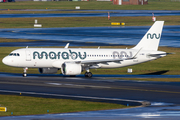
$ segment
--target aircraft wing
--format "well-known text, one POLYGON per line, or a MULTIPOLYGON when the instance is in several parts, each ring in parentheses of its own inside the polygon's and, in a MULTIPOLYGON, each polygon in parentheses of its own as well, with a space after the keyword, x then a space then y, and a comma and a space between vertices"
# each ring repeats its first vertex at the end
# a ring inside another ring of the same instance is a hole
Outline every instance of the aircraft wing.
POLYGON ((75 63, 88 64, 98 64, 103 63, 104 64, 108 62, 119 62, 125 60, 134 59, 132 58, 124 58, 120 59, 109 59, 95 60, 88 60, 82 61, 78 61, 75 63))
POLYGON ((133 59, 135 59, 137 55, 141 50, 142 48, 138 50, 136 54, 132 57, 125 58, 115 59, 104 59, 100 60, 102 59, 98 60, 90 60, 78 61, 75 63, 88 64, 98 64, 102 63, 103 64, 107 64, 107 62, 117 62, 117 63, 121 61, 133 59))

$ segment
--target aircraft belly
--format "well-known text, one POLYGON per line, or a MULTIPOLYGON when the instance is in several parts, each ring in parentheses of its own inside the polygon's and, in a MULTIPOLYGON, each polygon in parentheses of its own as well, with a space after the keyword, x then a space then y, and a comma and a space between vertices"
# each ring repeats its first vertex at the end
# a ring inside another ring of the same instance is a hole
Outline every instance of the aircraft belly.
POLYGON ((54 67, 52 65, 53 61, 48 61, 44 60, 46 61, 34 61, 33 64, 34 67, 54 67))
POLYGON ((32 61, 21 62, 24 64, 20 64, 19 67, 25 67, 23 66, 36 68, 47 67, 54 67, 52 65, 52 61, 36 60, 32 60, 32 61))

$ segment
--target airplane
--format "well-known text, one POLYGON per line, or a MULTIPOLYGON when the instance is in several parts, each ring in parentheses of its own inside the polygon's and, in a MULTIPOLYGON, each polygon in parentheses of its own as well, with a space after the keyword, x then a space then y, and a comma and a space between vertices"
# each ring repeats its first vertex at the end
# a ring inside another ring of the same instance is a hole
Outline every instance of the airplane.
POLYGON ((52 74, 56 73, 61 69, 62 74, 65 75, 75 76, 81 74, 82 71, 86 71, 85 73, 85 77, 92 77, 93 74, 90 71, 90 69, 107 68, 117 68, 129 66, 150 61, 166 56, 168 53, 162 51, 158 51, 158 48, 161 36, 164 23, 164 21, 156 21, 136 46, 132 48, 128 49, 102 49, 99 47, 95 49, 93 48, 89 49, 75 48, 69 48, 69 43, 63 48, 28 48, 28 47, 12 51, 9 55, 3 58, 2 62, 6 65, 16 67, 21 67, 24 69, 23 76, 26 77, 28 68, 38 68, 40 73, 43 74, 52 74))

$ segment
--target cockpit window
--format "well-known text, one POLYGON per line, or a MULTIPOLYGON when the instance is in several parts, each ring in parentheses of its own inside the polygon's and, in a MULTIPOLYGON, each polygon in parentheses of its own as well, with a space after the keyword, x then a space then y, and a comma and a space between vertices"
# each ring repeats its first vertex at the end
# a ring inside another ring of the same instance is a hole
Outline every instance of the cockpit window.
POLYGON ((9 56, 13 56, 13 53, 10 53, 9 56))
POLYGON ((18 53, 10 53, 9 56, 20 56, 20 54, 18 53))

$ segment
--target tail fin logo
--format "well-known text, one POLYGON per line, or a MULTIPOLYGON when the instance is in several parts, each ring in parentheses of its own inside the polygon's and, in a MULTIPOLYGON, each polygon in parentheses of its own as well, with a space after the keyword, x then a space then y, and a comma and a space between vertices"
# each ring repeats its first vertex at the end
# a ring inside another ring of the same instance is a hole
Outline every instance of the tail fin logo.
POLYGON ((158 35, 154 33, 155 34, 152 34, 148 33, 147 35, 147 39, 150 39, 148 38, 153 39, 154 39, 154 36, 157 40, 158 39, 160 38, 160 34, 158 34, 158 35))

